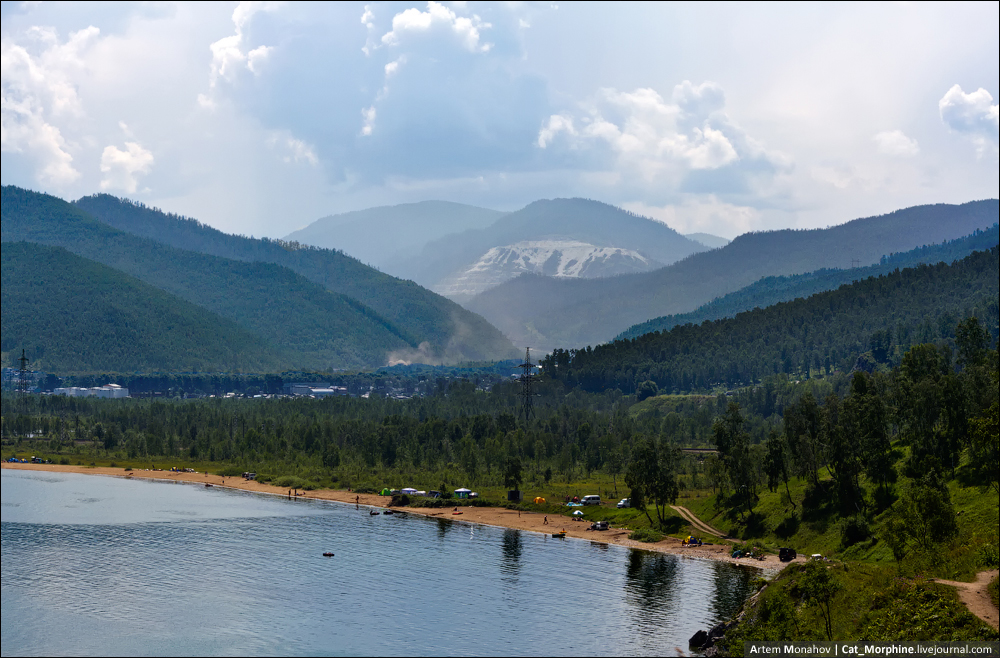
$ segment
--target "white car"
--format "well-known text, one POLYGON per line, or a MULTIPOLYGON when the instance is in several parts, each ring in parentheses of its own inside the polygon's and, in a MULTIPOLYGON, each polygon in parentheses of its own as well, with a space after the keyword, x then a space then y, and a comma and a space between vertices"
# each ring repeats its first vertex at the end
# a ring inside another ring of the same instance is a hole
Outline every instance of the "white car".
POLYGON ((624 508, 631 508, 631 503, 629 498, 622 498, 617 504, 617 508, 621 509, 624 508))

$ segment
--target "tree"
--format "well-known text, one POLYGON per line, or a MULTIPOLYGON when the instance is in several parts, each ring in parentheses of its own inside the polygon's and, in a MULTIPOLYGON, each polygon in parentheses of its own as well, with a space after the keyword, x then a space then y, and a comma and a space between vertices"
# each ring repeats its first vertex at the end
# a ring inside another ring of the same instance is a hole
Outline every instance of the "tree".
POLYGON ((832 570, 825 563, 818 561, 810 561, 804 564, 800 572, 801 576, 798 582, 798 588, 806 602, 819 608, 824 619, 826 633, 828 640, 833 641, 832 624, 832 602, 837 593, 843 588, 842 584, 834 578, 832 570))
POLYGON ((776 492, 779 483, 784 482, 788 499, 794 509, 796 505, 791 495, 788 485, 789 478, 788 463, 786 456, 786 444, 783 438, 772 429, 766 443, 765 463, 764 465, 768 480, 768 487, 771 492, 776 492))
POLYGON ((647 505, 653 503, 659 525, 665 524, 669 505, 675 502, 679 492, 677 477, 678 450, 673 446, 665 442, 658 445, 656 441, 644 436, 637 443, 633 449, 625 477, 626 483, 631 490, 632 506, 640 508, 652 524, 647 505))
POLYGON ((637 391, 637 398, 640 402, 651 397, 658 396, 659 388, 655 382, 651 380, 646 380, 639 384, 637 391))
POLYGON ((516 455, 512 455, 507 458, 504 469, 503 478, 505 487, 510 490, 518 490, 522 481, 522 466, 520 458, 516 455))
POLYGON ((744 428, 745 422, 738 403, 730 402, 725 414, 713 423, 713 436, 727 477, 734 491, 730 499, 732 506, 736 508, 742 518, 742 509, 745 505, 747 514, 751 514, 757 499, 757 464, 751 450, 750 435, 744 428))
POLYGON ((821 410, 813 394, 808 392, 800 398, 798 402, 787 407, 784 416, 784 424, 786 439, 792 456, 796 474, 808 478, 815 487, 819 485, 818 472, 822 462, 823 450, 819 439, 821 424, 821 410))

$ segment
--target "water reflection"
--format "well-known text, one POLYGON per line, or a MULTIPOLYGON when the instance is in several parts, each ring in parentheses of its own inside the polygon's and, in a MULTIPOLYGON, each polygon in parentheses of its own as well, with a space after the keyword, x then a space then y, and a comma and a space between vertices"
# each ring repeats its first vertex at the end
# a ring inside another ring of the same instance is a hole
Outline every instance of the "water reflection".
POLYGON ((657 618, 669 613, 670 609, 675 607, 679 593, 676 588, 678 561, 676 557, 639 550, 631 550, 628 556, 626 570, 626 593, 625 600, 636 609, 641 627, 645 627, 657 618))
POLYGON ((449 531, 452 529, 452 522, 449 520, 441 518, 435 519, 437 526, 437 536, 439 540, 444 540, 449 531))
POLYGON ((504 580, 512 583, 516 583, 518 574, 520 571, 520 564, 523 548, 521 534, 519 530, 508 529, 503 532, 501 545, 502 549, 502 560, 500 565, 500 569, 504 580))
POLYGON ((714 613, 720 618, 728 618, 734 615, 750 593, 752 580, 761 574, 755 569, 723 563, 713 563, 713 584, 712 605, 714 613))

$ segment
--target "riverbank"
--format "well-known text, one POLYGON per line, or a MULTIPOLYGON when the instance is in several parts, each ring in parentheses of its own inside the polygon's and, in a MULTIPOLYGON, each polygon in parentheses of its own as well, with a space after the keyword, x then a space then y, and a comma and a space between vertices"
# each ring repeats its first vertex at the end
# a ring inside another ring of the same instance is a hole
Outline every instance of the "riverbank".
MULTIPOLYGON (((453 514, 453 508, 422 508, 406 507, 399 511, 458 522, 480 524, 545 534, 550 534, 564 530, 568 537, 700 559, 709 559, 759 568, 775 573, 787 566, 774 555, 769 555, 763 560, 733 559, 728 544, 685 546, 677 539, 669 537, 654 543, 638 542, 629 539, 630 530, 612 528, 607 531, 590 531, 586 522, 575 522, 569 517, 491 507, 458 507, 460 514, 453 514)), ((19 464, 3 462, 2 469, 44 471, 141 479, 166 480, 228 488, 256 493, 299 499, 323 500, 369 507, 385 508, 389 501, 387 496, 326 489, 302 492, 295 496, 288 489, 261 482, 245 480, 240 477, 223 477, 215 474, 135 469, 128 471, 118 467, 93 467, 47 464, 19 464)))

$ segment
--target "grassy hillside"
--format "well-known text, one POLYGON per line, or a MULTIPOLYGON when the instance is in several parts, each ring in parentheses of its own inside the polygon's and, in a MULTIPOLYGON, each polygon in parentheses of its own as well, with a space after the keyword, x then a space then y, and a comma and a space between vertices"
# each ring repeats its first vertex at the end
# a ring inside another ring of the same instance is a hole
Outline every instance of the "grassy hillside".
POLYGON ((113 269, 70 253, 65 249, 22 242, 4 243, 2 251, 2 352, 19 355, 24 349, 34 369, 63 373, 101 370, 119 372, 160 370, 212 372, 227 371, 266 371, 280 369, 288 357, 253 333, 224 318, 113 269))
POLYGON ((633 325, 659 316, 689 312, 717 297, 730 293, 768 276, 786 276, 828 268, 849 268, 855 260, 861 267, 879 262, 882 256, 969 235, 977 229, 985 229, 996 223, 1000 204, 994 199, 957 205, 942 204, 913 207, 877 217, 859 219, 827 229, 773 231, 741 235, 721 249, 695 254, 666 268, 647 273, 592 280, 570 280, 524 275, 477 296, 464 305, 492 322, 514 340, 545 350, 558 346, 580 347, 605 342, 633 325))
POLYGON ((733 318, 675 327, 667 332, 650 334, 574 352, 557 350, 543 361, 546 373, 569 384, 593 391, 616 388, 632 393, 641 381, 650 380, 666 391, 708 390, 720 384, 731 386, 753 383, 771 374, 783 373, 807 378, 812 374, 851 370, 861 354, 870 353, 870 359, 860 367, 871 369, 879 362, 895 364, 910 345, 952 338, 957 319, 976 314, 996 337, 997 328, 1000 263, 997 246, 987 252, 977 252, 953 264, 926 265, 852 283, 835 290, 739 314, 733 318))
POLYGON ((129 201, 102 194, 80 199, 75 204, 101 221, 120 230, 181 249, 249 263, 270 263, 287 268, 309 280, 371 309, 415 346, 426 343, 422 350, 400 350, 399 357, 408 360, 443 361, 490 360, 512 357, 514 350, 509 341, 495 328, 479 316, 411 281, 405 281, 378 271, 339 251, 315 248, 278 241, 225 234, 195 220, 172 215, 129 201))
POLYGON ((329 291, 284 267, 262 262, 244 262, 178 249, 118 230, 100 222, 82 210, 55 197, 6 186, 2 191, 2 238, 4 242, 22 240, 63 247, 72 252, 131 275, 147 283, 229 319, 263 339, 286 350, 292 362, 285 366, 290 369, 322 369, 382 365, 391 351, 415 348, 416 340, 356 300, 329 291))
POLYGON ((844 284, 874 276, 887 274, 896 269, 910 267, 926 263, 949 262, 963 258, 974 251, 988 250, 997 244, 1000 237, 1000 225, 995 224, 988 229, 954 240, 884 257, 877 265, 847 269, 828 269, 795 276, 766 277, 740 290, 718 298, 690 313, 660 317, 631 327, 615 339, 633 338, 655 331, 667 331, 677 325, 692 324, 734 316, 738 313, 756 308, 764 308, 781 302, 804 297, 823 291, 835 289, 844 284))

